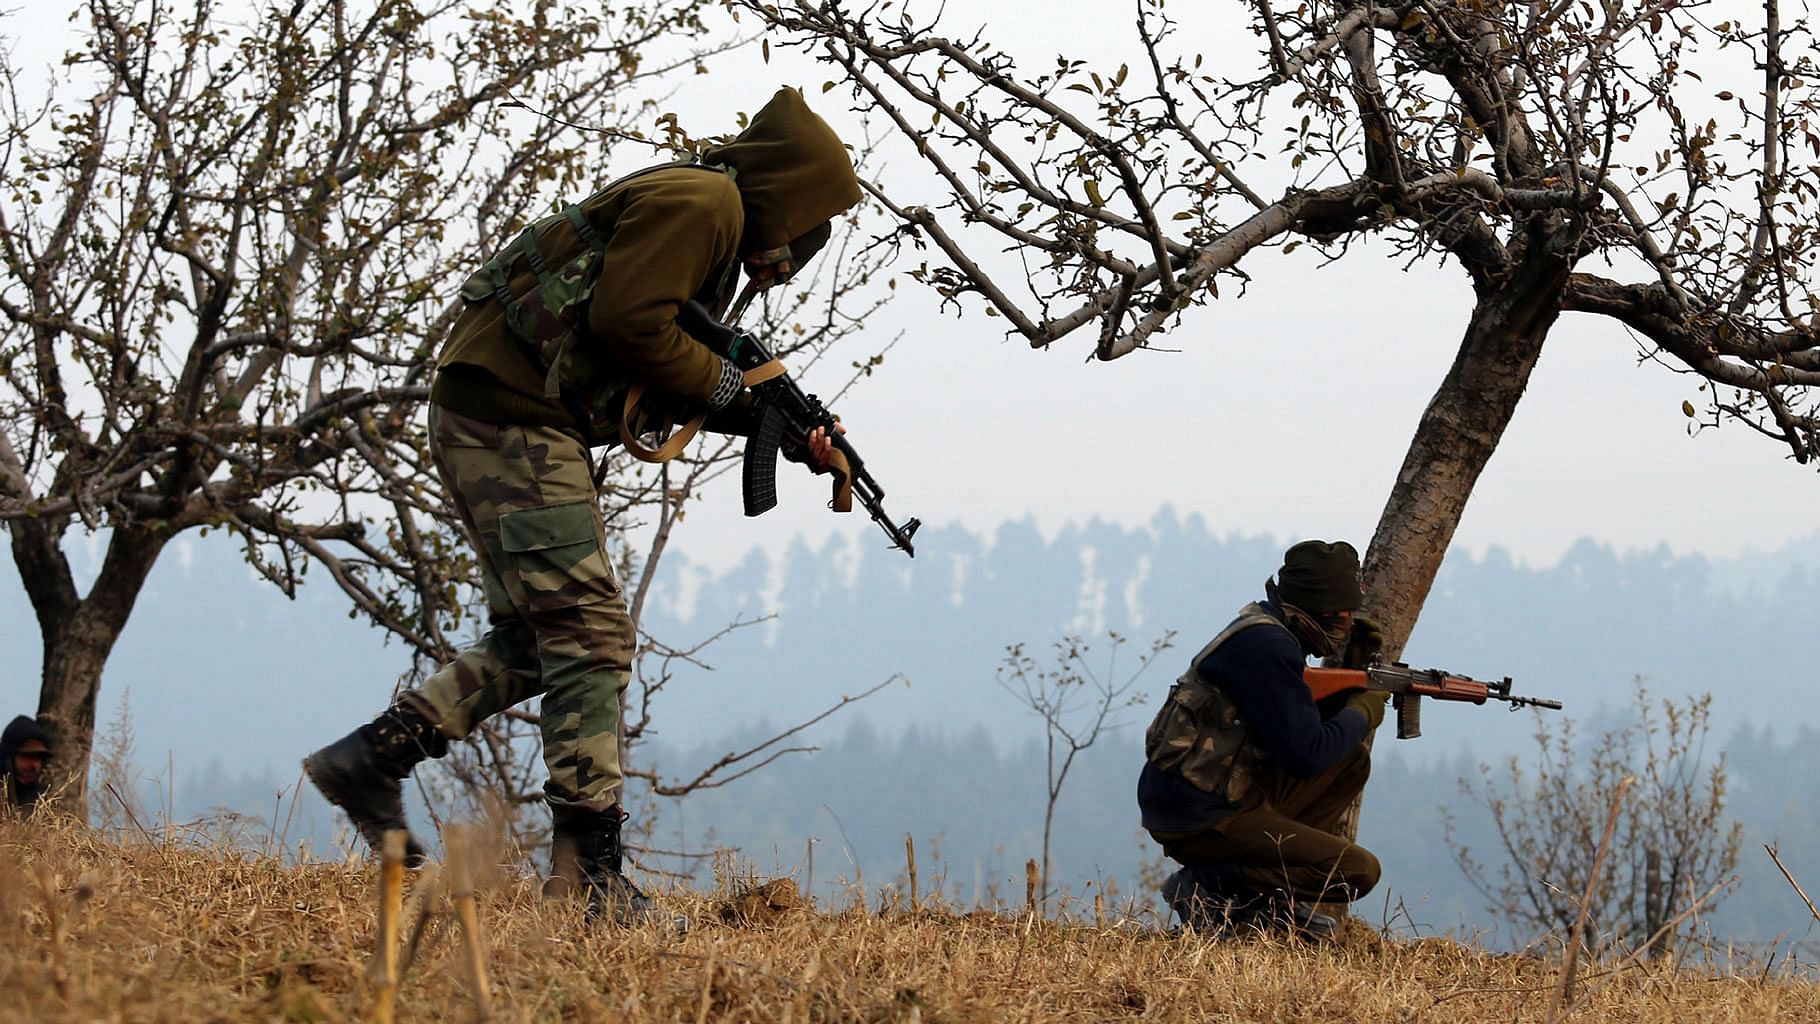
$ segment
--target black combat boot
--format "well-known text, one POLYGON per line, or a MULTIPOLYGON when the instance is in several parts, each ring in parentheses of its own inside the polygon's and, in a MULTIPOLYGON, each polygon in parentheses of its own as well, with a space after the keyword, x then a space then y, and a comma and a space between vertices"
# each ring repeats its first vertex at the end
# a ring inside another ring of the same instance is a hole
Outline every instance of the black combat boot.
POLYGON ((1287 915, 1290 927, 1298 934, 1309 939, 1320 940, 1331 940, 1338 934, 1339 922, 1333 917, 1317 911, 1315 905, 1294 900, 1289 906, 1287 915))
POLYGON ((1232 895, 1232 886, 1216 865, 1194 865, 1180 868, 1165 880, 1161 887, 1163 898, 1184 927, 1208 937, 1216 937, 1230 932, 1244 910, 1244 901, 1232 895))
POLYGON ((1161 894, 1184 926, 1210 938, 1246 932, 1283 931, 1314 940, 1330 939, 1337 933, 1338 923, 1333 917, 1318 912, 1312 904, 1294 900, 1282 891, 1260 892, 1247 886, 1232 868, 1222 864, 1199 864, 1181 868, 1162 883, 1161 894))
POLYGON ((1287 893, 1277 891, 1257 894, 1235 909, 1233 916, 1235 924, 1247 926, 1258 931, 1280 931, 1311 940, 1321 941, 1332 939, 1338 932, 1338 921, 1333 917, 1317 911, 1314 904, 1292 899, 1287 893))
MULTIPOLYGON (((403 809, 401 780, 425 757, 442 757, 447 751, 448 741, 417 708, 401 700, 372 721, 303 759, 303 769, 328 802, 342 808, 375 853, 381 848, 384 833, 389 830, 408 830, 403 809)), ((419 867, 425 859, 425 848, 407 832, 406 866, 419 867)))
POLYGON ((543 890, 549 896, 586 895, 586 918, 590 923, 604 919, 618 925, 635 925, 661 919, 650 899, 622 873, 621 825, 626 815, 619 806, 596 812, 553 807, 551 878, 543 890))

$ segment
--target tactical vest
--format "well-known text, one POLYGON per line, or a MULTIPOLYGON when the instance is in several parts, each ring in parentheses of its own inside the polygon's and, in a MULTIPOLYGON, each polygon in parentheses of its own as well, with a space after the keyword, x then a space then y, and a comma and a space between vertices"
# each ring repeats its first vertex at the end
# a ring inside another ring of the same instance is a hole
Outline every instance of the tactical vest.
MULTIPOLYGON (((615 181, 578 204, 566 204, 559 212, 534 222, 492 256, 465 281, 459 296, 470 304, 494 299, 502 306, 509 331, 527 358, 544 375, 544 396, 561 404, 592 438, 614 437, 624 392, 629 382, 616 376, 603 377, 592 354, 599 351, 596 345, 577 350, 576 339, 588 337, 588 308, 600 283, 601 270, 607 243, 582 206, 624 182, 658 171, 686 167, 736 177, 733 167, 681 160, 643 169, 615 181), (551 227, 563 222, 571 224, 583 245, 561 265, 552 267, 541 243, 551 227), (536 276, 535 285, 525 294, 513 293, 510 283, 521 262, 536 276)), ((716 289, 721 292, 738 262, 731 260, 716 289)), ((647 422, 633 426, 634 434, 662 426, 647 422)), ((646 402, 641 410, 658 404, 646 402)))
POLYGON ((1286 628, 1259 603, 1250 603, 1191 660, 1188 670, 1177 680, 1146 732, 1146 758, 1160 769, 1174 772, 1203 790, 1241 807, 1266 756, 1252 741, 1231 698, 1221 688, 1209 685, 1198 676, 1197 666, 1234 635, 1244 629, 1263 624, 1286 628))

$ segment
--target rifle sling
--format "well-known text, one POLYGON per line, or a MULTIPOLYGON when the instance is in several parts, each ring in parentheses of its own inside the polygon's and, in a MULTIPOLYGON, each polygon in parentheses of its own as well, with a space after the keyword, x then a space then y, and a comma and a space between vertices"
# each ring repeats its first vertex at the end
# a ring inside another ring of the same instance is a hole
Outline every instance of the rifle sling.
POLYGON ((852 476, 850 466, 844 454, 838 448, 830 450, 827 468, 833 478, 833 491, 829 507, 836 512, 850 512, 852 507, 852 476))
MULTIPOLYGON (((700 430, 706 418, 706 412, 696 416, 681 426, 657 449, 648 448, 639 443, 631 431, 637 406, 644 392, 643 383, 634 383, 627 391, 619 426, 620 442, 627 452, 639 460, 650 463, 664 463, 679 456, 700 430)), ((743 376, 743 385, 748 388, 783 375, 787 371, 781 362, 775 359, 746 371, 743 376)), ((845 462, 843 457, 840 464, 844 470, 845 462)))

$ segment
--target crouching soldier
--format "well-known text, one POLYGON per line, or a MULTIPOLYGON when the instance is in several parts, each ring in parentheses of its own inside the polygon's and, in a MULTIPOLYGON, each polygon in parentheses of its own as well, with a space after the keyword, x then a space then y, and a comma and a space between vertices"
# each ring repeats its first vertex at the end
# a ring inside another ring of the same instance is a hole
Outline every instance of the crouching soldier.
POLYGON ((1286 928, 1314 937, 1327 937, 1337 929, 1333 917, 1315 912, 1311 903, 1356 901, 1376 886, 1381 869, 1373 854, 1336 834, 1342 816, 1362 790, 1370 769, 1364 739, 1383 719, 1387 694, 1363 691, 1324 707, 1316 704, 1302 676, 1307 658, 1341 654, 1347 667, 1363 667, 1382 645, 1381 629, 1369 619, 1354 616, 1362 598, 1358 556, 1351 544, 1304 541, 1290 548, 1263 601, 1249 604, 1196 655, 1148 729, 1138 794, 1143 826, 1181 866, 1163 885, 1164 898, 1186 926, 1212 935, 1239 926, 1286 928))
MULTIPOLYGON (((585 897, 589 917, 631 922, 651 917, 651 904, 621 871, 623 699, 637 640, 625 599, 610 567, 588 450, 703 414, 709 429, 748 434, 753 416, 740 370, 678 326, 678 310, 693 299, 720 315, 732 298, 740 267, 761 288, 786 279, 829 239, 831 220, 860 200, 858 180, 842 142, 795 90, 783 89, 766 104, 737 138, 691 161, 636 172, 533 226, 486 261, 461 289, 465 305, 440 353, 431 392, 429 450, 481 568, 491 628, 484 637, 372 721, 304 759, 308 777, 376 849, 386 830, 406 828, 400 782, 425 757, 437 757, 491 716, 540 695, 547 801, 552 813, 552 891, 585 897)), ((817 430, 793 456, 824 468, 832 444, 817 430)), ((425 849, 412 838, 406 859, 421 863, 425 849)))

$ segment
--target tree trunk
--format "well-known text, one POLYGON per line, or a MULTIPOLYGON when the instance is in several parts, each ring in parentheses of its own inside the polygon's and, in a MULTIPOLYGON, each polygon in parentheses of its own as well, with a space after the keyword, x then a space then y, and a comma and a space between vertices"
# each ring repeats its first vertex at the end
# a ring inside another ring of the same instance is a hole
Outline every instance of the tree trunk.
MULTIPOLYGON (((1547 335, 1561 311, 1561 296, 1571 270, 1571 262, 1550 252, 1547 244, 1532 244, 1530 256, 1493 284, 1483 286, 1454 364, 1422 416, 1363 562, 1366 612, 1381 623, 1385 632, 1385 658, 1399 656, 1416 622, 1478 478, 1493 455, 1525 391, 1547 335)), ((1360 803, 1355 803, 1341 824, 1342 835, 1356 837, 1360 803)))
POLYGON ((38 719, 51 737, 55 755, 48 766, 47 781, 55 808, 86 819, 88 770, 93 743, 97 701, 103 668, 168 537, 164 532, 128 525, 113 529, 102 568, 87 596, 77 598, 67 561, 60 548, 62 525, 14 524, 14 558, 38 616, 44 643, 38 719))

